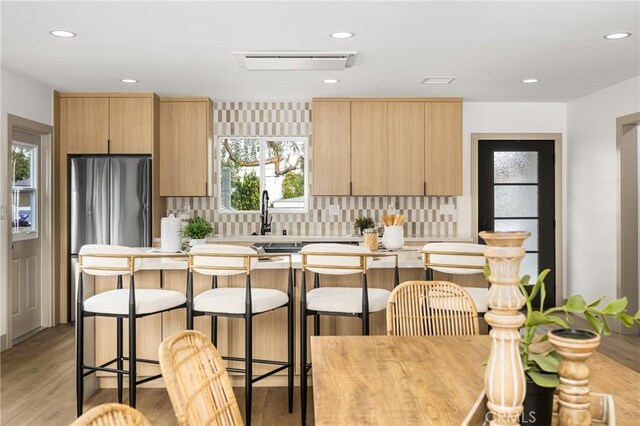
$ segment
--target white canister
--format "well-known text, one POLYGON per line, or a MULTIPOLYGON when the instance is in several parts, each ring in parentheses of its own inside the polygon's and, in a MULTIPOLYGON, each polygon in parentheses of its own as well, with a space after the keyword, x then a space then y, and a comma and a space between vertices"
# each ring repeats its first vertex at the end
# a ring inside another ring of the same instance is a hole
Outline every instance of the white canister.
POLYGON ((402 226, 388 226, 384 228, 384 233, 382 239, 382 244, 385 249, 392 250, 400 250, 404 245, 404 230, 402 226))
POLYGON ((182 220, 175 217, 172 213, 169 216, 161 219, 161 252, 177 252, 181 250, 182 246, 182 220))

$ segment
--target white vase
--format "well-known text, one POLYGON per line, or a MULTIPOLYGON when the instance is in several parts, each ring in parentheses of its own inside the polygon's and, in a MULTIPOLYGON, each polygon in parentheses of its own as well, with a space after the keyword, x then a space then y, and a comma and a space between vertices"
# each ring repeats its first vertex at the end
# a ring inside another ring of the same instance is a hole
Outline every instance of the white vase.
POLYGON ((206 239, 192 239, 189 241, 189 245, 193 247, 193 246, 205 244, 206 243, 206 239))
POLYGON ((401 249, 404 245, 404 230, 402 226, 388 226, 384 228, 384 233, 382 239, 382 244, 385 249, 392 250, 397 250, 401 249))

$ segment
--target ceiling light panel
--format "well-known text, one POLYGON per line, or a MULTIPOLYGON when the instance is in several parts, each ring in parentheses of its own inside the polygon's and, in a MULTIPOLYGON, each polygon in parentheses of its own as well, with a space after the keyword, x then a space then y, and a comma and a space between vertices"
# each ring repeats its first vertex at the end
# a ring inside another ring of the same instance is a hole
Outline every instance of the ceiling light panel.
POLYGON ((427 77, 420 83, 423 84, 449 84, 456 79, 452 77, 427 77))
POLYGON ((56 37, 65 38, 71 38, 76 37, 76 34, 70 31, 64 30, 53 30, 49 32, 51 33, 50 34, 56 37))
POLYGON ((331 34, 329 36, 335 39, 346 39, 351 38, 355 36, 355 33, 347 31, 338 31, 331 34))
POLYGON ((617 33, 612 33, 604 36, 605 39, 610 40, 617 40, 627 38, 631 36, 631 33, 627 32, 615 32, 617 33))

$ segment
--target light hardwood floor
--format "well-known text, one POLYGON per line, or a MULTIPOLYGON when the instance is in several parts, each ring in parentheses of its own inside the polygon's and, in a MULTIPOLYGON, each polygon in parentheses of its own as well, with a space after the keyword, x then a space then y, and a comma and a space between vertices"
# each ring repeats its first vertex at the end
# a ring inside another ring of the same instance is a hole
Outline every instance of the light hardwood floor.
MULTIPOLYGON (((61 325, 41 332, 1 354, 0 407, 0 425, 66 425, 75 419, 74 329, 70 326, 61 325)), ((258 425, 275 425, 282 426, 299 424, 300 415, 299 398, 299 388, 295 390, 294 414, 287 413, 286 388, 275 388, 255 387, 254 391, 253 410, 253 424, 258 425)), ((145 388, 139 390, 138 407, 154 425, 169 425, 176 423, 166 390, 162 388, 145 388)), ((640 371, 640 335, 614 335, 604 338, 599 351, 636 371, 640 371)), ((116 401, 116 389, 104 389, 99 391, 85 403, 85 409, 104 403, 116 401)), ((240 411, 244 412, 243 388, 235 388, 236 396, 240 404, 240 411)), ((310 388, 308 419, 313 425, 313 398, 310 388)))
MULTIPOLYGON (((75 419, 75 379, 74 330, 72 326, 60 325, 54 328, 49 328, 22 342, 1 354, 0 407, 0 425, 67 425, 75 419)), ((299 388, 294 389, 294 412, 289 414, 287 408, 287 396, 286 387, 254 387, 253 402, 253 425, 298 425, 300 421, 299 388)), ((168 394, 164 388, 143 388, 138 390, 138 402, 137 407, 149 420, 153 425, 172 425, 176 423, 168 394)), ((101 389, 85 403, 85 412, 88 408, 104 403, 117 401, 116 389, 101 389)), ((241 411, 244 415, 244 388, 234 388, 241 411)), ((308 420, 313 420, 312 392, 310 388, 310 404, 308 412, 308 420)), ((125 390, 125 403, 127 399, 125 390)))

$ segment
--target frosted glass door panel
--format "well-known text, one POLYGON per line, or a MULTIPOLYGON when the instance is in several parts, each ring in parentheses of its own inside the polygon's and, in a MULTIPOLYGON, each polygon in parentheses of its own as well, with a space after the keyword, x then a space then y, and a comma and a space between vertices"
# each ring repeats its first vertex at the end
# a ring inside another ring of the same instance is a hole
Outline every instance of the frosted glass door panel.
POLYGON ((539 273, 538 268, 538 253, 526 253, 526 254, 522 261, 520 271, 520 276, 528 275, 531 277, 529 283, 534 285, 539 273))
POLYGON ((538 186, 504 185, 494 186, 495 203, 494 201, 495 217, 538 217, 538 186))
POLYGON ((538 152, 522 152, 494 152, 494 183, 538 183, 538 152))
POLYGON ((504 232, 524 231, 528 231, 532 234, 525 242, 524 246, 526 251, 538 251, 538 219, 496 219, 494 223, 495 231, 504 232))

